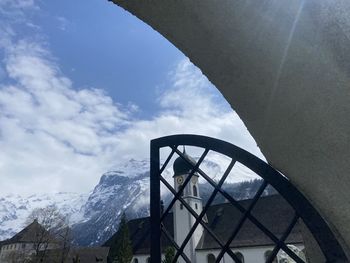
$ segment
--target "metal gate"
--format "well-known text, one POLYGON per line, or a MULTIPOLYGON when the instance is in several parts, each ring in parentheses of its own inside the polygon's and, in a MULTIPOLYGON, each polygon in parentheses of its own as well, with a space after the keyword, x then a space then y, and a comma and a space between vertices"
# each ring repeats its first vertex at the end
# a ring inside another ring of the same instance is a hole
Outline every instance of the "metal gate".
POLYGON ((250 222, 260 229, 274 244, 274 248, 267 257, 266 262, 273 262, 279 251, 283 251, 296 262, 305 262, 285 243, 297 221, 302 220, 317 242, 328 262, 348 262, 344 252, 326 223, 304 196, 291 184, 287 178, 260 159, 240 148, 224 141, 204 136, 190 135, 175 135, 159 138, 151 141, 151 200, 150 204, 151 216, 151 263, 161 263, 161 239, 166 239, 175 249, 175 256, 172 262, 177 262, 179 258, 186 262, 191 262, 184 252, 185 247, 198 226, 202 227, 215 241, 220 249, 215 262, 220 262, 225 254, 229 255, 234 262, 243 263, 240 257, 231 250, 230 245, 246 221, 250 222), (260 221, 252 212, 267 186, 272 186, 289 204, 294 209, 294 214, 281 236, 277 236, 260 221), (228 175, 237 161, 261 177, 263 182, 248 206, 244 207, 222 187, 228 175), (223 241, 210 229, 204 219, 206 213, 215 197, 219 192, 229 203, 241 212, 241 216, 236 225, 233 229, 226 229, 231 232, 228 240, 223 241), (169 214, 176 201, 180 202, 185 209, 196 219, 194 223, 181 245, 175 242, 174 238, 164 226, 164 220, 169 214), (213 191, 199 215, 186 202, 182 197, 182 192, 195 173, 203 178, 213 187, 213 191), (176 191, 172 185, 164 178, 163 173, 173 156, 178 156, 191 166, 191 170, 183 183, 183 187, 176 191), (229 157, 231 161, 219 182, 215 181, 199 167, 207 155, 209 150, 229 157), (184 145, 203 148, 203 153, 196 162, 190 159, 178 148, 184 145), (172 193, 173 197, 165 210, 161 203, 161 183, 172 193), (166 158, 160 157, 161 148, 168 148, 170 153, 166 158))

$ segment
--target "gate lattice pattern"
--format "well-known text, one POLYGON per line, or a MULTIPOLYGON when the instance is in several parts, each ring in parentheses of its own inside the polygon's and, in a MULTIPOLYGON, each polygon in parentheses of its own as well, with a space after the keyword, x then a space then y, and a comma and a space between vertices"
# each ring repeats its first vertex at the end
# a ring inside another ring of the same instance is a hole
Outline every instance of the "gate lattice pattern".
POLYGON ((273 262, 281 250, 297 263, 306 262, 287 245, 286 241, 298 221, 302 220, 311 232, 321 248, 326 259, 331 262, 346 262, 345 254, 325 222, 311 205, 295 187, 282 175, 266 163, 249 153, 233 145, 223 141, 203 136, 189 135, 176 135, 156 139, 151 142, 151 238, 152 242, 151 249, 151 262, 156 263, 161 262, 161 236, 165 236, 175 249, 176 253, 173 262, 177 262, 180 257, 187 263, 192 262, 184 252, 185 248, 198 226, 201 226, 216 243, 220 249, 215 262, 220 262, 226 253, 235 262, 242 263, 241 258, 231 250, 231 244, 235 239, 246 222, 252 223, 264 233, 273 243, 274 247, 267 257, 265 262, 273 262), (282 234, 277 235, 267 227, 252 212, 268 186, 273 187, 290 204, 294 211, 282 234), (223 184, 237 162, 244 165, 262 178, 262 183, 249 204, 244 206, 223 188, 223 184), (206 214, 218 194, 222 196, 236 209, 240 211, 241 217, 232 229, 228 229, 230 233, 228 239, 223 240, 210 228, 205 219, 206 214), (164 221, 171 211, 177 201, 195 218, 194 224, 181 244, 177 244, 169 231, 164 226, 164 221), (183 199, 182 193, 194 175, 198 175, 214 188, 208 200, 199 214, 183 199), (174 156, 178 156, 191 166, 190 172, 183 182, 183 186, 177 190, 164 178, 163 173, 174 156), (222 154, 230 158, 228 166, 219 181, 215 181, 205 172, 200 168, 202 163, 210 151, 222 154), (198 161, 194 162, 185 154, 178 149, 182 145, 200 147, 204 150, 198 161), (173 197, 166 209, 162 208, 160 191, 161 183, 172 193, 173 197), (170 153, 161 166, 160 162, 160 148, 170 147, 170 153))

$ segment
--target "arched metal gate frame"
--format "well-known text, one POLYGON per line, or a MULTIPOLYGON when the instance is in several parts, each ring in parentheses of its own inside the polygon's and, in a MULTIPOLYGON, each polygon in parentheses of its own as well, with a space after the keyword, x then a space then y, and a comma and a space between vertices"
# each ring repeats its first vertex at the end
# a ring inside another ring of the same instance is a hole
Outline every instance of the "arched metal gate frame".
POLYGON ((349 262, 343 250, 327 224, 306 198, 290 183, 288 179, 268 164, 243 149, 224 141, 204 136, 192 135, 174 135, 151 140, 151 165, 150 169, 151 181, 151 200, 150 204, 151 216, 151 263, 161 263, 161 237, 162 233, 173 245, 176 250, 174 262, 181 256, 185 262, 191 262, 183 252, 184 248, 199 224, 204 228, 221 247, 221 251, 216 259, 218 263, 226 252, 235 262, 241 262, 237 256, 230 250, 230 245, 245 221, 249 220, 254 224, 272 240, 275 246, 266 262, 272 262, 281 249, 296 262, 304 262, 284 242, 300 217, 314 237, 328 262, 349 262), (281 238, 277 237, 251 214, 252 209, 268 185, 274 187, 279 193, 291 206, 296 213, 281 238), (217 193, 221 194, 234 206, 242 212, 242 216, 228 241, 223 243, 206 225, 203 219, 204 215, 217 193), (236 161, 250 169, 262 178, 263 182, 248 208, 243 207, 229 194, 221 187, 236 161), (163 221, 177 200, 195 217, 196 221, 182 244, 178 245, 163 226, 163 221), (182 191, 195 173, 203 177, 213 186, 214 190, 199 216, 181 197, 182 191), (192 171, 183 183, 183 187, 178 192, 163 178, 162 173, 175 153, 192 166, 192 171), (201 163, 210 150, 231 158, 231 162, 219 183, 214 181, 204 172, 199 168, 201 163), (199 147, 205 149, 202 155, 195 164, 177 148, 182 145, 199 147), (167 209, 162 212, 160 185, 161 181, 174 196, 167 209), (172 151, 161 166, 160 148, 169 147, 172 151))

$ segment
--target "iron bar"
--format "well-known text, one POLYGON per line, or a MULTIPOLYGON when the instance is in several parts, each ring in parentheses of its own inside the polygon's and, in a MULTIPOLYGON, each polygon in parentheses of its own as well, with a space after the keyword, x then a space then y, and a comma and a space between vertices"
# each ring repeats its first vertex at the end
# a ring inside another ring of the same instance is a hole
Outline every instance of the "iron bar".
MULTIPOLYGON (((192 169, 187 177, 184 182, 182 187, 174 195, 174 197, 164 213, 161 217, 161 221, 163 221, 165 217, 169 212, 172 208, 175 203, 177 198, 180 197, 186 186, 191 179, 193 175, 199 167, 202 162, 209 151, 210 150, 206 149, 205 150, 196 164, 192 168, 192 169)), ((174 151, 176 151, 176 148, 173 148, 174 151)), ((180 153, 180 157, 182 155, 181 151, 180 153)), ((192 163, 191 161, 191 165, 193 165, 192 163)), ((160 177, 162 177, 161 174, 160 177)))
POLYGON ((150 205, 151 219, 151 223, 150 221, 152 231, 151 232, 151 240, 155 242, 151 242, 151 263, 157 263, 161 262, 161 246, 160 239, 161 233, 160 222, 161 224, 160 217, 160 182, 158 178, 159 172, 160 162, 159 164, 160 157, 159 148, 153 146, 151 141, 151 151, 150 156, 151 154, 150 173, 154 176, 151 176, 150 181, 150 196, 151 200, 150 205))
POLYGON ((248 208, 243 215, 235 228, 231 236, 226 243, 223 251, 222 249, 216 259, 216 262, 219 263, 221 259, 224 255, 226 250, 229 248, 231 243, 234 239, 243 225, 246 220, 263 192, 268 184, 267 183, 266 181, 263 181, 263 183, 259 188, 248 208))
MULTIPOLYGON (((282 246, 289 235, 293 228, 297 222, 299 218, 300 217, 296 214, 295 214, 291 222, 283 234, 281 238, 266 261, 266 263, 272 263, 272 262, 277 255, 282 246)), ((292 259, 298 263, 305 263, 304 261, 293 252, 291 254, 289 251, 285 251, 292 259)))
MULTIPOLYGON (((170 233, 168 232, 164 226, 162 226, 161 229, 163 233, 164 233, 166 237, 172 244, 177 251, 179 248, 178 244, 175 241, 172 237, 170 233)), ((188 259, 188 257, 183 253, 181 253, 181 255, 183 258, 187 263, 191 263, 190 259, 188 259)), ((175 259, 174 261, 173 259, 173 263, 176 263, 175 259)))
MULTIPOLYGON (((201 220, 200 219, 200 223, 211 236, 219 245, 222 249, 224 247, 223 243, 208 226, 201 220)), ((197 219, 198 219, 197 213, 188 205, 186 201, 183 200, 183 198, 179 197, 176 199, 179 200, 190 213, 197 219)), ((176 192, 170 184, 162 177, 160 177, 161 181, 175 196, 176 192)), ((230 249, 227 253, 229 253, 231 257, 235 258, 236 257, 230 249)))
MULTIPOLYGON (((176 254, 174 259, 176 261, 180 253, 182 253, 183 250, 192 236, 192 235, 196 229, 202 219, 210 206, 212 202, 216 196, 218 189, 216 188, 211 195, 202 211, 196 220, 190 231, 187 235, 182 244, 180 248, 176 254)), ((224 182, 231 171, 236 161, 232 160, 219 182, 218 187, 221 187, 224 182)))

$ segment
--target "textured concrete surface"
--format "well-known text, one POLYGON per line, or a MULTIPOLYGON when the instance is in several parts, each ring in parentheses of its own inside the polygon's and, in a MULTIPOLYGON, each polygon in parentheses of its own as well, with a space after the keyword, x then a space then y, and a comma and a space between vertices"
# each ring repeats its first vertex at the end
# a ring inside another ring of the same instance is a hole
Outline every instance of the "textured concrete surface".
POLYGON ((348 252, 350 245, 350 114, 350 2, 345 0, 221 0, 178 0, 174 1, 154 0, 143 1, 135 0, 114 0, 115 3, 125 8, 159 32, 188 56, 220 91, 242 119, 269 162, 276 168, 283 172, 314 205, 332 226, 343 246, 348 252))

